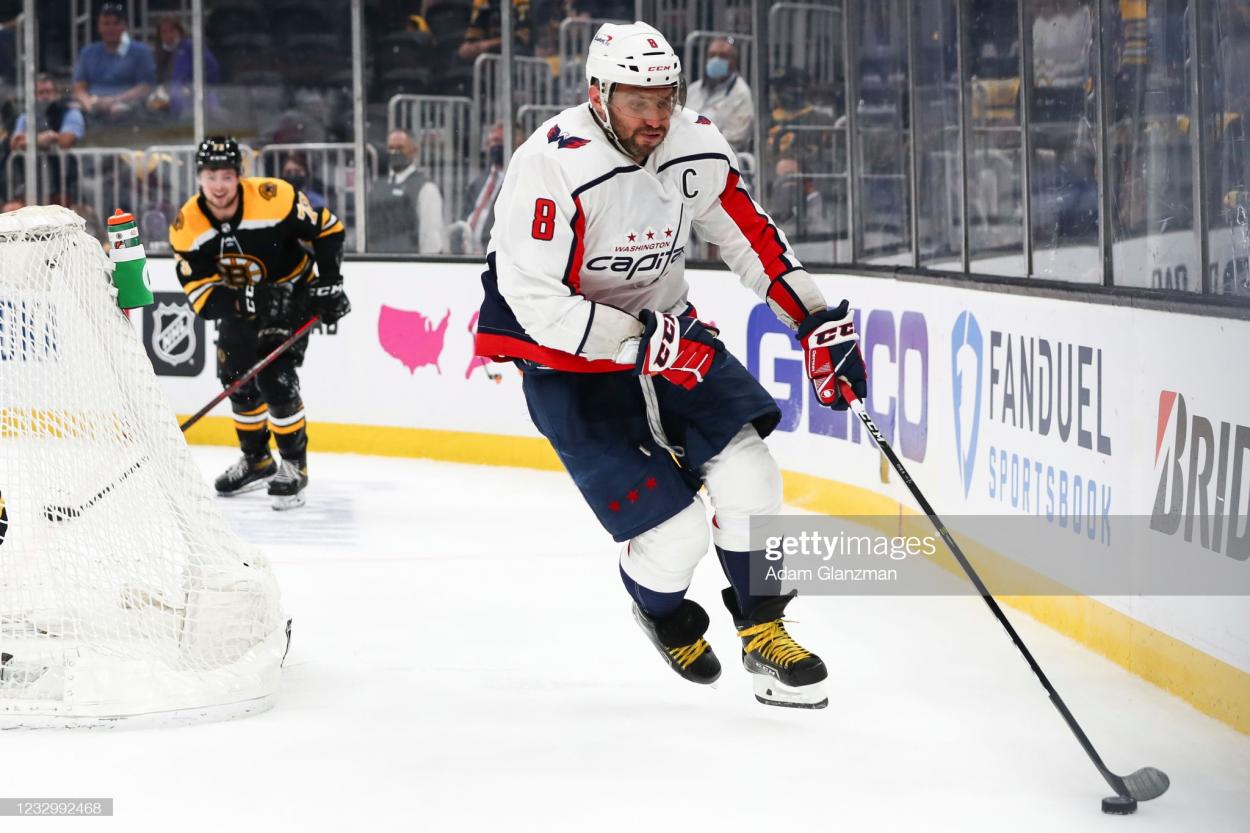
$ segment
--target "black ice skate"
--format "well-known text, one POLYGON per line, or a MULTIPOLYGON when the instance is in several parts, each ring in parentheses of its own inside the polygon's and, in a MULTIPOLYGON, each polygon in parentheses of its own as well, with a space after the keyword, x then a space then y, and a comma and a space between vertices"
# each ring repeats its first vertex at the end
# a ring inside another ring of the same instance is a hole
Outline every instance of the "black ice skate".
POLYGON ((231 496, 259 488, 275 474, 278 469, 273 458, 267 452, 262 456, 245 455, 216 479, 215 486, 217 493, 222 496, 231 496))
POLYGON ((308 482, 306 462, 283 459, 276 474, 269 482, 268 493, 273 499, 273 509, 279 511, 302 507, 305 503, 304 491, 308 482))
POLYGON ((635 618, 650 640, 674 671, 687 680, 701 684, 711 684, 720 677, 721 665, 708 643, 702 638, 709 624, 709 619, 705 610, 695 602, 685 599, 674 613, 662 619, 652 619, 635 604, 633 610, 635 618))
POLYGON ((743 644, 743 665, 752 674, 756 700, 769 705, 803 708, 824 708, 829 703, 823 687, 827 671, 822 659, 801 647, 786 631, 782 617, 785 607, 797 593, 794 589, 786 595, 768 599, 746 617, 739 613, 733 588, 726 588, 721 595, 731 613, 743 644))

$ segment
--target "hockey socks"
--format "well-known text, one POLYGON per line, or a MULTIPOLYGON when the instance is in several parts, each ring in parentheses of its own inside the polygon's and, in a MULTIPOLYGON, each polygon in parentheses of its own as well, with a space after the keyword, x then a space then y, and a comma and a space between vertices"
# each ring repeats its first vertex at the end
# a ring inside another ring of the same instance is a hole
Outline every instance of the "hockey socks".
POLYGON ((725 588, 722 592, 723 599, 732 616, 743 646, 742 660, 745 668, 752 674, 756 699, 764 704, 803 708, 823 708, 829 703, 823 687, 828 672, 821 658, 800 646, 787 632, 782 617, 786 606, 798 591, 791 590, 787 595, 773 597, 759 604, 747 616, 740 612, 733 588, 725 588))
POLYGON ((764 586, 757 585, 764 584, 762 577, 758 577, 756 590, 762 590, 764 595, 755 595, 751 594, 750 565, 752 557, 763 558, 762 553, 728 550, 718 545, 716 551, 724 573, 732 588, 739 609, 750 612, 760 605, 780 595, 780 582, 769 582, 764 586))

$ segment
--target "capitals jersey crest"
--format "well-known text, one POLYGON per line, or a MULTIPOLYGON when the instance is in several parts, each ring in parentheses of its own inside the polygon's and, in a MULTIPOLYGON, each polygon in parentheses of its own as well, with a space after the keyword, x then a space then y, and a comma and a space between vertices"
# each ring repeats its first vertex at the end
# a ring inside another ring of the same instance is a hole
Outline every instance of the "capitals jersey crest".
POLYGON ((590 140, 584 138, 573 136, 560 130, 559 125, 553 125, 547 133, 547 139, 548 143, 557 143, 560 149, 574 149, 582 147, 588 144, 590 140))

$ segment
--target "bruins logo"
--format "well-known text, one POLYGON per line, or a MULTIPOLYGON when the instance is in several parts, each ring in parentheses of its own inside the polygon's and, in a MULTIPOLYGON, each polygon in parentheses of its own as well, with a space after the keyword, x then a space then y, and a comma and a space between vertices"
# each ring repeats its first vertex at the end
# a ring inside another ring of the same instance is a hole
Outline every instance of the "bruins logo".
POLYGON ((267 182, 260 185, 258 193, 261 197, 267 200, 272 200, 277 194, 277 187, 275 183, 271 182, 267 182))
POLYGON ((257 258, 249 255, 236 253, 221 254, 217 259, 218 272, 226 285, 235 288, 245 287, 249 284, 258 284, 266 277, 267 271, 263 263, 257 258))
POLYGON ((182 277, 189 278, 193 275, 193 270, 191 264, 179 255, 175 254, 175 259, 179 273, 182 277))
POLYGON ((179 210, 171 227, 176 231, 180 231, 184 227, 185 221, 183 212, 179 210))

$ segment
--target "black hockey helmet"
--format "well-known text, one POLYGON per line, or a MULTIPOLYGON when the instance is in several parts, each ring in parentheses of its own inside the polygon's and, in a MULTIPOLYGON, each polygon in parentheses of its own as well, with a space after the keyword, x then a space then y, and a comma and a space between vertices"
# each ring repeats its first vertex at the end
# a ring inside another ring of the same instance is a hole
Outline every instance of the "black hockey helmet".
POLYGON ((196 168, 197 172, 208 169, 232 169, 241 174, 242 160, 238 144, 234 138, 227 136, 213 136, 205 138, 199 145, 196 154, 196 168))

